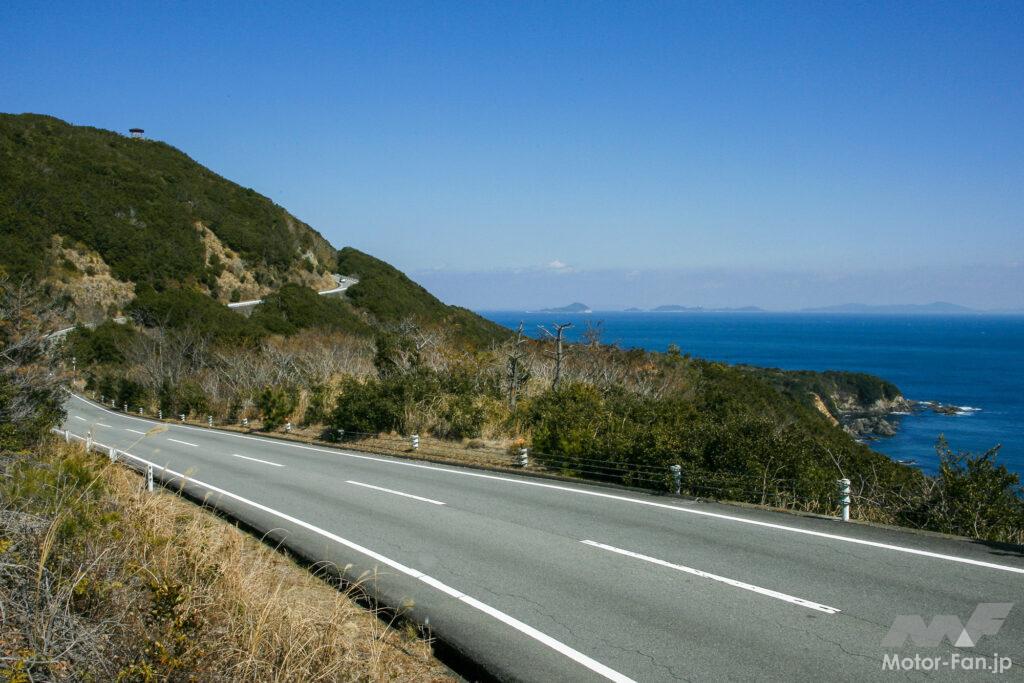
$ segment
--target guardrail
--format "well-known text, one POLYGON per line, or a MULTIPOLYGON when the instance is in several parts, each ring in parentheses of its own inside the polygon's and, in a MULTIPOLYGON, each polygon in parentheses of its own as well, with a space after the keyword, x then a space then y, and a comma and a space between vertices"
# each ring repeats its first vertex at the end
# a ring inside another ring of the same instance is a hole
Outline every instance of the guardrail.
POLYGON ((63 430, 53 427, 52 432, 63 436, 65 442, 80 441, 84 443, 86 452, 98 451, 107 455, 111 463, 120 461, 131 469, 138 471, 145 477, 145 489, 151 493, 154 489, 154 468, 152 464, 147 463, 143 466, 141 460, 123 451, 94 440, 91 436, 83 437, 72 433, 68 430, 63 430), (134 461, 140 460, 137 467, 134 461), (123 454, 127 458, 121 458, 123 454))
MULTIPOLYGON (((316 292, 322 296, 328 296, 345 292, 350 287, 358 283, 358 279, 353 277, 334 274, 331 276, 335 279, 336 287, 329 289, 316 292)), ((228 308, 235 309, 241 309, 254 307, 264 302, 263 298, 243 301, 231 302, 227 304, 228 308)))

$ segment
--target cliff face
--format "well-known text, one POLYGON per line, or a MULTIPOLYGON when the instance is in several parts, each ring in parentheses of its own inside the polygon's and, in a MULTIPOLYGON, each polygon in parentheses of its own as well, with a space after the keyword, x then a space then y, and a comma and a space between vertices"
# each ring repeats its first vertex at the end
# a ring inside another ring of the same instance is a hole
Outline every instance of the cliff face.
POLYGON ((898 421, 892 414, 910 412, 912 408, 911 402, 901 395, 879 398, 869 403, 864 403, 858 396, 847 393, 836 393, 829 396, 828 404, 816 394, 812 394, 817 409, 821 412, 834 424, 842 426, 845 431, 857 438, 885 437, 894 435, 898 426, 898 421))
POLYGON ((754 368, 750 367, 748 371, 768 381, 779 391, 785 393, 822 414, 832 425, 839 426, 856 438, 869 438, 895 435, 899 419, 892 414, 910 412, 914 407, 895 385, 881 378, 863 373, 832 371, 820 372, 754 368))

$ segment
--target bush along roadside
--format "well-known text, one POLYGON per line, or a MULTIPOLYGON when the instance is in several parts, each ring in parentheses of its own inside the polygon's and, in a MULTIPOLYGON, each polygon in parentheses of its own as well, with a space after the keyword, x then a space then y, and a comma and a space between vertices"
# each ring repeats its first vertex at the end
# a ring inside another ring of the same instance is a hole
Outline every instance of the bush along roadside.
POLYGON ((145 493, 136 474, 73 447, 47 440, 31 452, 0 454, 0 600, 5 614, 0 624, 0 679, 16 681, 49 680, 99 681, 250 680, 317 681, 450 680, 446 669, 432 657, 430 645, 412 628, 390 626, 331 584, 219 518, 169 492, 145 493))

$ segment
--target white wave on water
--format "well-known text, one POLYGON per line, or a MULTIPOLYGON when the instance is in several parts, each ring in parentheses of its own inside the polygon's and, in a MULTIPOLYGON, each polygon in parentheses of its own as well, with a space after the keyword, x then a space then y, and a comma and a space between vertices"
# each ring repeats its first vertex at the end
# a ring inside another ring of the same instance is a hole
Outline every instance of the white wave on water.
POLYGON ((908 411, 894 411, 890 413, 891 415, 908 416, 914 414, 908 411))

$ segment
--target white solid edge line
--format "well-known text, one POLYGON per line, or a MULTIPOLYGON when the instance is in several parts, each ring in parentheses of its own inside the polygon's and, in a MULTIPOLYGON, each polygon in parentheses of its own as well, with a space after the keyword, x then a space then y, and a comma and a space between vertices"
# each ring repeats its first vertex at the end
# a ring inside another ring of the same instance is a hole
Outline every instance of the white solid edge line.
MULTIPOLYGON (((124 451, 119 451, 122 455, 169 474, 174 478, 197 485, 278 517, 367 556, 397 571, 420 581, 506 624, 594 672, 616 683, 637 683, 630 678, 507 614, 457 590, 424 573, 389 558, 354 542, 287 514, 220 488, 182 474, 124 451)), ((107 447, 97 442, 93 442, 100 447, 107 447)))
POLYGON ((192 447, 197 447, 197 445, 195 444, 183 441, 168 437, 168 440, 173 442, 192 447))
MULTIPOLYGON (((252 440, 299 449, 379 462, 392 465, 412 467, 541 488, 563 491, 691 514, 730 521, 871 547, 1020 574, 1024 574, 1024 568, 1017 567, 911 548, 902 546, 817 531, 708 511, 701 510, 584 489, 473 472, 456 470, 447 467, 427 465, 399 460, 357 454, 338 449, 326 449, 278 440, 267 439, 217 430, 217 434, 252 440)), ((71 395, 90 406, 108 412, 112 412, 72 393, 71 395)), ((121 416, 139 420, 150 424, 162 424, 127 415, 121 416)), ((176 428, 204 431, 197 428, 176 424, 176 428)))
POLYGON ((283 465, 281 464, 255 458, 238 454, 231 454, 232 457, 240 458, 268 465, 279 467, 283 467, 283 465))
POLYGON ((650 563, 673 569, 699 577, 708 579, 801 606, 828 614, 840 613, 840 609, 832 607, 787 594, 697 569, 672 563, 667 561, 590 540, 582 540, 581 543, 622 555, 646 561, 650 563))
POLYGON ((145 435, 147 433, 145 432, 128 428, 125 428, 125 431, 141 435, 145 435))
POLYGON ((375 490, 409 498, 436 505, 446 505, 446 503, 439 501, 387 488, 350 480, 346 480, 346 483, 375 490))

